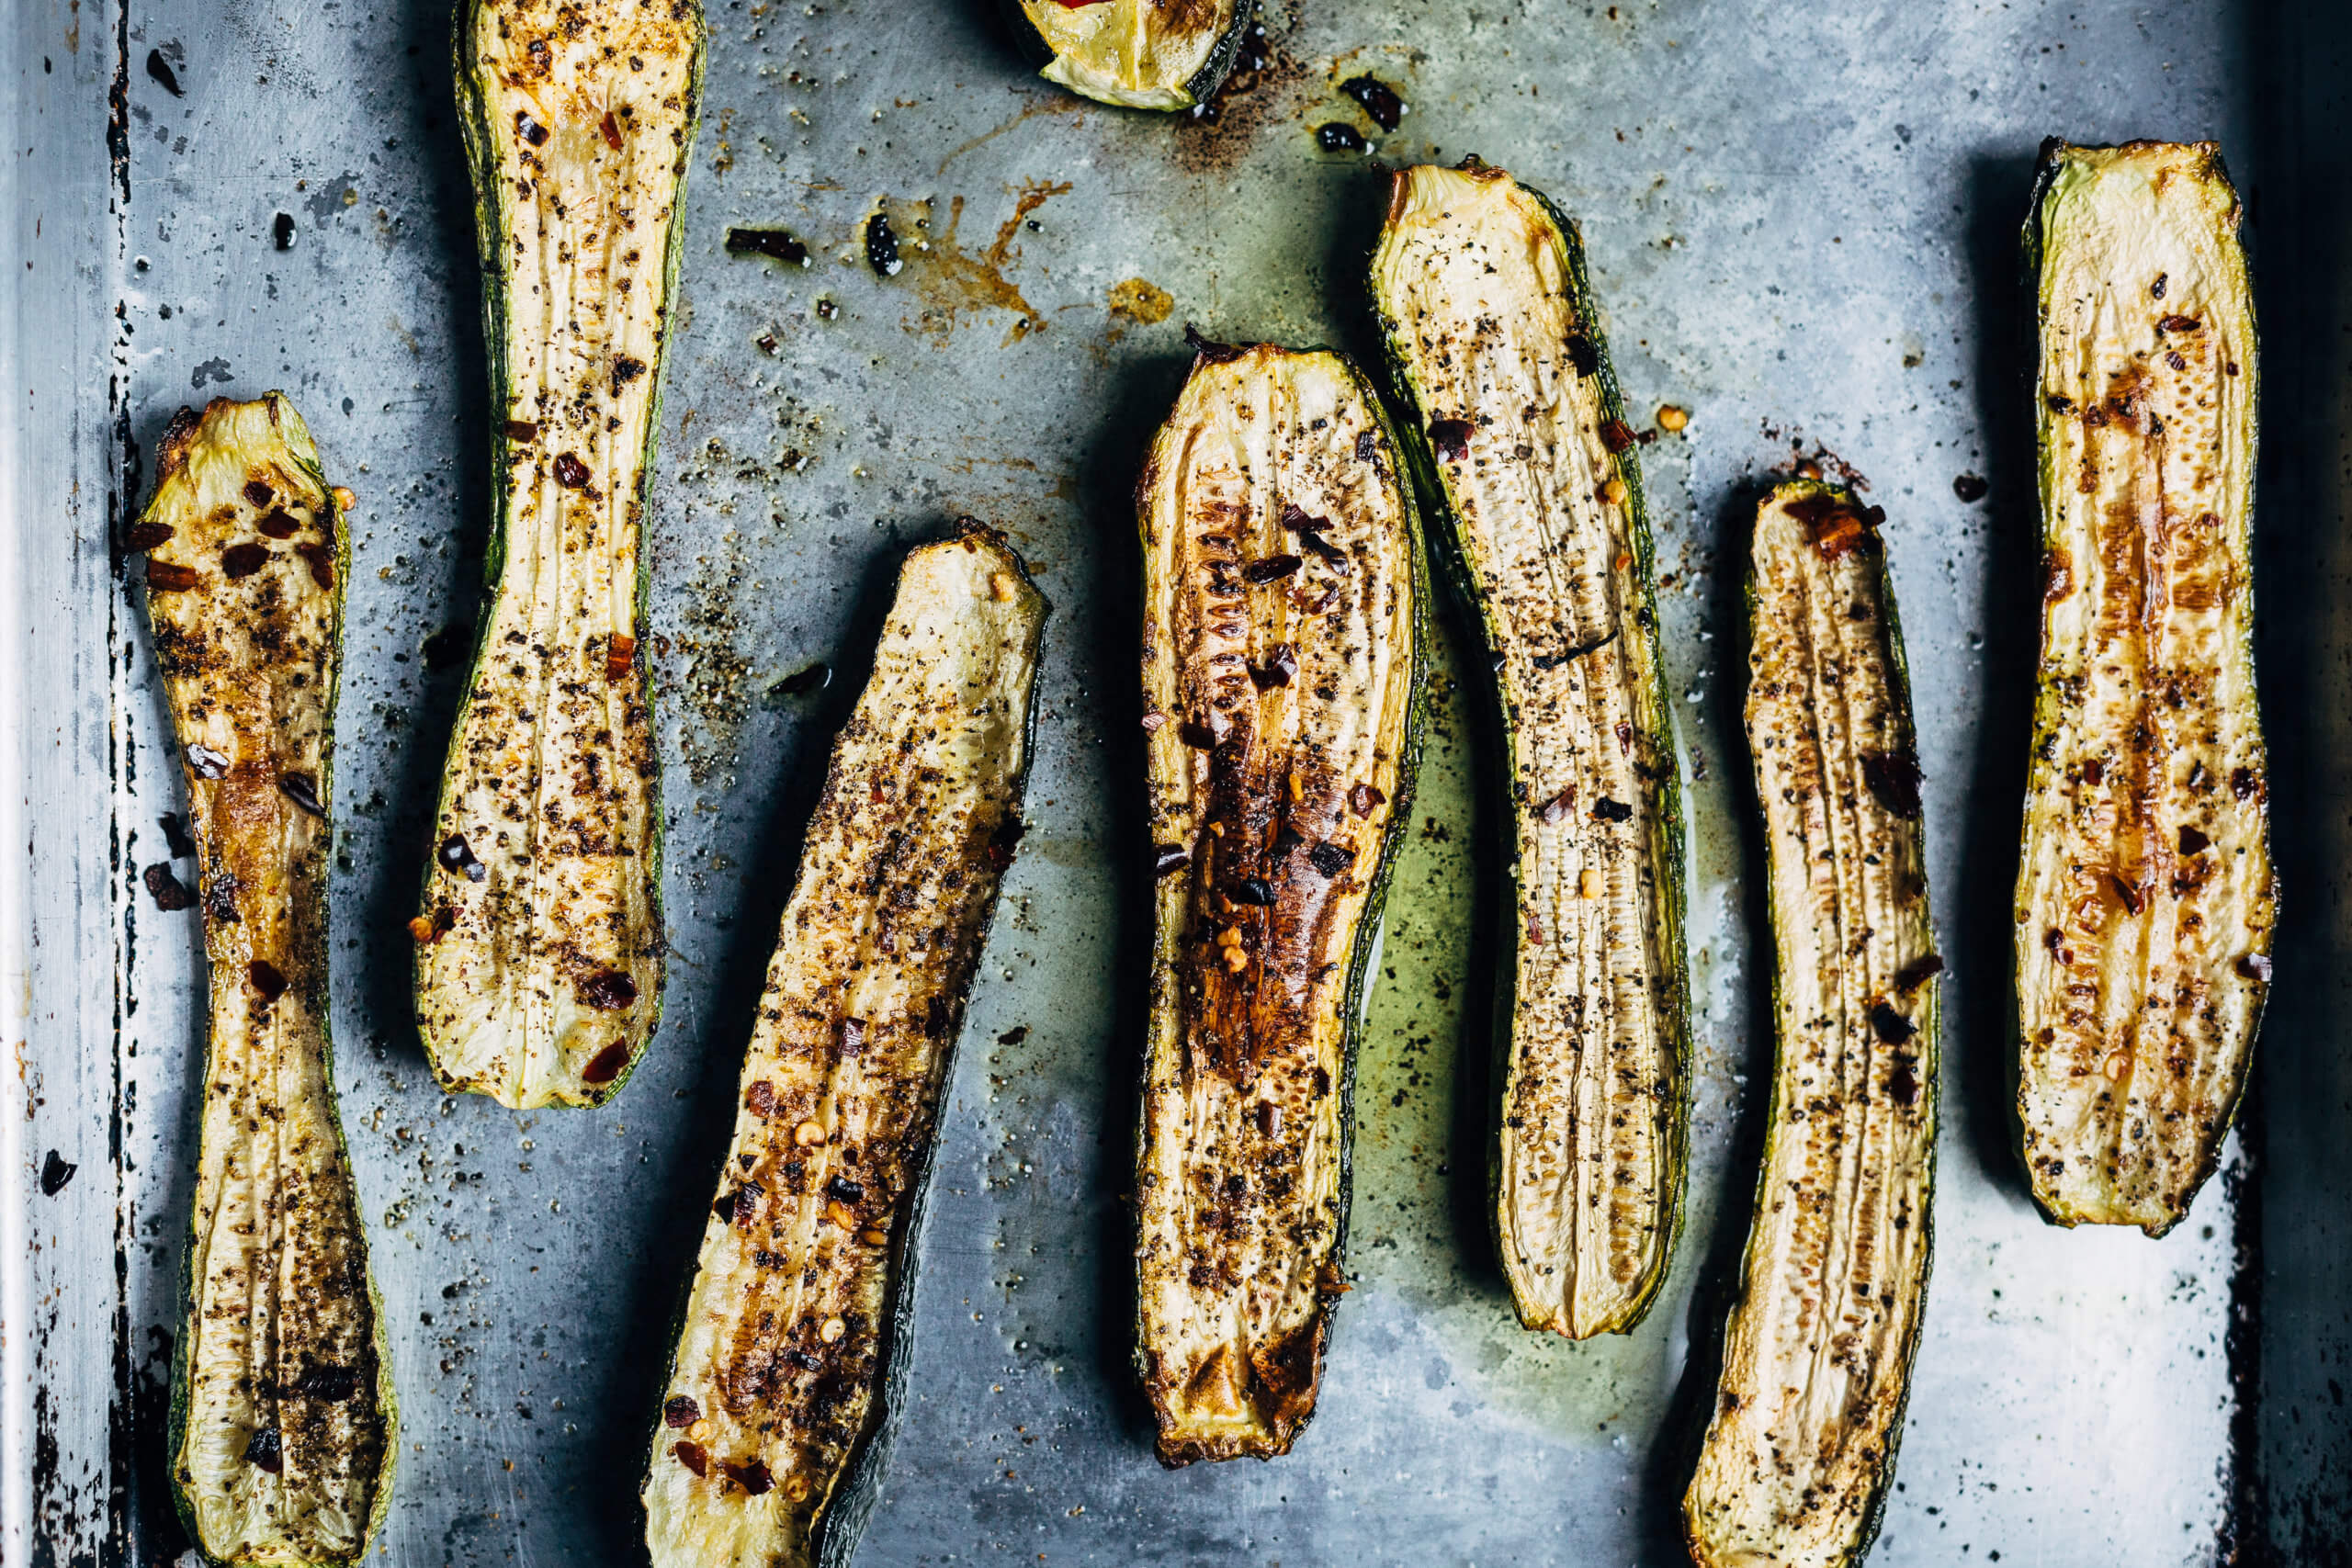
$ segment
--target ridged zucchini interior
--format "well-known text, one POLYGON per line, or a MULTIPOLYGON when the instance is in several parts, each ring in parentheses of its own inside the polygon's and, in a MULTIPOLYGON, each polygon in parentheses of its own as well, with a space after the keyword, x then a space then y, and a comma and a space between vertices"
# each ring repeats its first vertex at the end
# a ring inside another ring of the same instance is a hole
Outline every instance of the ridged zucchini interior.
POLYGON ((1137 1189, 1138 1359, 1164 1464, 1285 1452, 1313 1410, 1340 1271, 1348 1175, 1348 1089, 1380 898, 1414 778, 1423 657, 1424 571, 1412 500, 1372 389, 1334 353, 1210 346, 1199 355, 1175 409, 1154 440, 1137 491, 1144 576, 1142 649, 1150 816, 1158 873, 1137 1189))
POLYGON ((771 964, 745 1066, 736 1127, 700 1253, 642 1492, 652 1568, 787 1568, 848 1562, 881 1476, 912 1314, 913 1250, 941 1095, 1004 869, 1010 863, 1029 758, 1034 684, 1047 605, 1001 535, 969 524, 958 538, 917 548, 905 563, 869 682, 839 739, 771 964))
POLYGON ((192 1534, 212 1562, 237 1564, 345 1564, 363 1559, 390 1497, 396 1438, 391 1388, 365 1239, 333 1089, 328 920, 332 739, 348 550, 341 496, 325 483, 310 431, 283 394, 178 412, 159 444, 157 490, 130 542, 148 550, 149 620, 187 785, 209 980, 198 1172, 170 1437, 174 1485, 192 1534))
POLYGON ((643 493, 658 427, 657 396, 704 34, 693 0, 617 0, 586 7, 556 0, 473 0, 459 20, 459 98, 475 182, 491 364, 497 515, 481 641, 452 739, 415 940, 417 1021, 441 1081, 518 1106, 597 1104, 617 1090, 656 1025, 663 975, 658 775, 650 711, 644 597, 643 493))
POLYGON ((1388 218, 1372 265, 1372 288, 1398 385, 1414 408, 1417 447, 1453 542, 1453 562, 1493 652, 1517 897, 1500 958, 1498 1050, 1502 1085, 1493 1210, 1501 1259, 1521 1322, 1575 1337, 1632 1329, 1656 1295, 1670 1263, 1684 1179, 1688 1038, 1679 772, 1657 646, 1649 537, 1632 432, 1623 419, 1575 230, 1537 194, 1476 159, 1456 169, 1419 165, 1394 175, 1388 218))
POLYGON ((2037 291, 2039 446, 2044 558, 2041 660, 2015 925, 2023 1156, 2038 1202, 2056 1223, 2127 1224, 2158 1235, 2180 1221, 2212 1168, 2244 1089, 2267 984, 2277 897, 2267 826, 2267 766, 2253 665, 2252 496, 2256 457, 2256 334, 2235 196, 2212 145, 2139 142, 2114 148, 2049 145, 2025 244, 2037 291))
POLYGON ((1690 1553, 1701 1568, 1849 1568, 1868 1551, 1893 1472, 1928 1281, 1938 1091, 1939 990, 1907 674, 1873 509, 1830 487, 1803 481, 1780 487, 1759 511, 1754 540, 1747 727, 1767 840, 1777 1043, 1766 1143, 1739 1294, 1728 1323, 1718 1394, 1682 1511, 1690 1553))
POLYGON ((1078 94, 1117 107, 1166 111, 1191 108, 1209 101, 1231 69, 1253 10, 1250 0, 1006 0, 1031 53, 1043 61, 1042 76, 1078 94))

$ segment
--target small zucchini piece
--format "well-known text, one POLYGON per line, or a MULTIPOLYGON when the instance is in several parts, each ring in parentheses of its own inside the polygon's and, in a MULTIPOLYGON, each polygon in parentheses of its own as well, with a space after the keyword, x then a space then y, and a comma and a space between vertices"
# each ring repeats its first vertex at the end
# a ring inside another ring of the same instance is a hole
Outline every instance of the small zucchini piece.
POLYGON ((333 725, 349 558, 343 493, 326 484, 309 429, 281 392, 248 403, 222 400, 175 415, 158 446, 156 491, 130 542, 147 551, 148 615, 188 789, 210 987, 198 1170, 168 1443, 179 1510, 208 1559, 228 1564, 348 1564, 364 1558, 390 1496, 397 1433, 389 1361, 333 1081, 327 892, 331 847, 333 725))
POLYGON ((1637 1325, 1666 1277, 1676 1238, 1686 1162, 1689 1039, 1678 766, 1657 643, 1650 541, 1635 448, 1607 354, 1576 227, 1538 193, 1473 158, 1457 169, 1423 165, 1396 173, 1370 281, 1396 386, 1417 416, 1410 447, 1452 542, 1451 565, 1492 649, 1517 902, 1498 911, 1498 1038, 1500 1124, 1491 1163, 1498 1248, 1521 1323, 1577 1338, 1637 1325))
POLYGON ((967 518, 958 537, 915 549, 905 563, 867 685, 838 741, 781 929, 745 1065, 735 1131, 702 1247, 641 1494, 651 1568, 786 1568, 848 1563, 878 1487, 905 1379, 915 1256, 940 1098, 1004 870, 1011 863, 1030 755, 1035 678, 1047 605, 1002 536, 967 518))
POLYGON ((1777 1040, 1765 1149, 1738 1298, 1729 1318, 1718 1394, 1682 1511, 1688 1544, 1699 1568, 1851 1568, 1869 1550, 1892 1476, 1928 1276, 1938 1088, 1939 994, 1907 672, 1878 528, 1883 514, 1838 489, 1801 481, 1780 487, 1759 509, 1753 545, 1747 732, 1766 832, 1777 1040))
POLYGON ((1203 344, 1177 405, 1153 443, 1137 490, 1144 574, 1142 655, 1156 914, 1137 1179, 1138 1369, 1158 1423, 1157 1454, 1164 1464, 1284 1453, 1312 1414, 1340 1273, 1348 1191, 1351 1071, 1383 896, 1414 782, 1421 721, 1426 578, 1413 501, 1374 390, 1339 354, 1203 344))
POLYGON ((1041 65, 1042 76, 1075 93, 1116 107, 1169 111, 1194 108, 1210 101, 1233 68, 1255 13, 1253 0, 1003 0, 1008 17, 1025 53, 1041 65))
POLYGON ((2046 144, 2024 248, 2037 299, 2039 465, 2044 557, 2041 655, 2015 921, 2021 1144, 2035 1198, 2052 1222, 2134 1224, 2157 1236, 2179 1222, 2213 1168, 2243 1093, 2267 986, 2278 896, 2267 839, 2267 768, 2253 661, 2252 502, 2256 455, 2256 343, 2237 198, 2212 143, 2081 147, 2046 144))
POLYGON ((618 1090, 656 1025, 663 977, 659 792, 646 657, 644 492, 659 427, 657 390, 676 267, 684 177, 698 95, 705 28, 695 0, 615 0, 585 7, 556 0, 469 0, 457 42, 461 116, 475 183, 492 379, 497 506, 480 647, 451 739, 420 916, 413 921, 416 1020, 440 1081, 517 1107, 599 1104, 618 1090))

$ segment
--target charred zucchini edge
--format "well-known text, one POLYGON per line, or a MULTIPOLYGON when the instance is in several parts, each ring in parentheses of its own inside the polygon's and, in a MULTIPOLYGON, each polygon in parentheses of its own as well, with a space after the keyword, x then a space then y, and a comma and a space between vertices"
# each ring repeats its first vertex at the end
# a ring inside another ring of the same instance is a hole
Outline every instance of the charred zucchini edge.
MULTIPOLYGON (((1629 1334, 1641 1325, 1670 1274, 1687 1206, 1691 1038, 1686 939, 1687 874, 1679 747, 1667 689, 1655 588, 1653 540, 1636 446, 1613 455, 1613 468, 1628 490, 1623 508, 1635 558, 1632 570, 1637 595, 1633 631, 1647 641, 1654 677, 1649 698, 1657 710, 1661 742, 1675 761, 1656 782, 1662 833, 1653 852, 1659 877, 1660 943, 1668 959, 1671 995, 1663 1015, 1679 1072, 1669 1104, 1669 1175, 1662 1197, 1666 1233, 1658 1267, 1621 1323, 1604 1331, 1629 1334)), ((1516 905, 1498 899, 1489 916, 1496 947, 1487 1148, 1488 1224, 1498 1260, 1504 1248, 1498 1201, 1502 1177, 1499 1130, 1516 1028, 1518 950, 1516 905)), ((1495 171, 1536 202, 1557 233, 1570 303, 1598 361, 1592 378, 1604 419, 1626 423, 1624 404, 1577 224, 1544 192, 1499 169, 1495 171)), ((1408 422, 1406 444, 1416 486, 1441 524, 1435 553, 1450 588, 1492 648, 1499 631, 1471 569, 1444 475, 1420 423, 1408 422)), ((1500 749, 1492 808, 1498 812, 1497 853, 1510 863, 1517 749, 1490 661, 1466 659, 1500 749)), ((1375 286, 1369 289, 1382 338, 1389 393, 1402 409, 1420 409, 1398 340, 1407 329, 1386 315, 1375 286)), ((1457 166, 1466 171, 1486 166, 1475 154, 1457 166)))

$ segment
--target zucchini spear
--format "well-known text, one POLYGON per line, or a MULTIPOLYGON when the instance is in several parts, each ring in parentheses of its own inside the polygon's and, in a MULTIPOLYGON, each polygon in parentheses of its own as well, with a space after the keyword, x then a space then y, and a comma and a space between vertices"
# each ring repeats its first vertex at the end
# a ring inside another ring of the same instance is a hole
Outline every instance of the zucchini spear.
POLYGON ((2253 662, 2252 486, 2256 459, 2256 337, 2236 198, 2213 145, 2139 142, 2110 149, 2047 144, 2024 250, 2037 288, 2039 451, 2044 558, 2041 662, 2016 912, 2021 1142, 2036 1200, 2053 1222, 2136 1224, 2156 1236, 2179 1222, 2214 1166, 2245 1081, 2267 983, 2277 896, 2267 831, 2267 771, 2253 662))
POLYGON ((1852 1568, 1869 1550, 1891 1478, 1928 1281, 1938 1082, 1938 973, 1928 908, 1917 754, 1901 637, 1876 527, 1882 516, 1836 488, 1804 482, 1781 486, 1759 510, 1754 540, 1747 727, 1766 830, 1777 1041, 1767 1139, 1738 1299, 1729 1319, 1718 1395, 1682 1512, 1689 1546, 1699 1568, 1852 1568))
POLYGON ((471 0, 458 24, 458 60, 462 118, 474 174, 491 367, 497 511, 481 642, 453 733, 415 941, 416 1014, 427 1054, 442 1082, 519 1106, 599 1104, 617 1090, 656 1025, 663 975, 658 786, 645 654, 644 490, 659 424, 656 406, 705 33, 695 0, 471 0))
POLYGON ((904 566, 870 680, 838 742, 782 926, 745 1066, 736 1129, 703 1244, 642 1491, 652 1568, 787 1568, 847 1563, 876 1492, 905 1371, 914 1257, 940 1097, 1004 869, 1011 863, 1029 758, 1034 681, 1047 606, 1002 536, 967 519, 960 537, 915 549, 904 566))
POLYGON ((1418 762, 1426 586, 1417 518, 1374 394, 1348 361, 1332 353, 1202 344, 1178 404, 1154 442, 1136 491, 1145 573, 1142 648, 1157 908, 1137 1179, 1138 1368, 1157 1420, 1162 1463, 1284 1453, 1314 1408, 1345 1235, 1351 1067, 1384 891, 1418 762))
POLYGON ((281 393, 252 402, 220 401, 174 416, 158 447, 158 489, 129 543, 146 551, 149 616, 188 790, 210 986, 198 1179, 168 1442, 180 1510, 209 1560, 230 1564, 347 1564, 363 1558, 390 1498, 397 1428, 380 1320, 332 1081, 327 883, 331 837, 333 722, 349 546, 340 522, 348 497, 326 485, 308 427, 281 393))
POLYGON ((1634 1328, 1665 1280, 1677 1230, 1685 1161, 1688 1036, 1679 778, 1657 638, 1650 541, 1635 452, 1606 352, 1576 229, 1540 195, 1474 158, 1456 169, 1420 165, 1393 175, 1388 218, 1372 263, 1372 286, 1396 380, 1417 416, 1412 446, 1453 545, 1450 559, 1493 651, 1518 905, 1505 915, 1497 1009, 1502 1115, 1492 1170, 1498 1250, 1521 1322, 1577 1338, 1634 1328))

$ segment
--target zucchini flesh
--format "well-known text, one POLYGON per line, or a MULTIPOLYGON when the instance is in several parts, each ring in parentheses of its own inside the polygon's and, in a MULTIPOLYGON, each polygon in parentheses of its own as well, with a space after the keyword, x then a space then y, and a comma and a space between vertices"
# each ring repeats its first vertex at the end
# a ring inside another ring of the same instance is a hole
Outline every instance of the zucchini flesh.
POLYGON ((1521 1323, 1575 1337, 1634 1328, 1668 1273, 1684 1183, 1688 1039, 1679 779, 1657 639, 1650 543, 1634 449, 1605 351, 1575 228, 1538 194, 1474 159, 1458 169, 1418 166, 1394 175, 1388 219, 1372 265, 1372 289, 1397 382, 1418 414, 1416 448, 1449 525, 1457 575, 1494 653, 1518 889, 1498 987, 1502 1117, 1492 1168, 1498 1249, 1521 1323))
POLYGON ((1417 755, 1425 591, 1417 519, 1374 392, 1339 355, 1209 345, 1198 356, 1174 411, 1155 439, 1137 492, 1145 574, 1143 653, 1150 811, 1159 869, 1138 1177, 1138 1361, 1165 1464, 1285 1452, 1313 1410, 1340 1274, 1348 1182, 1349 1086, 1381 895, 1408 806, 1417 755))
POLYGON ((1876 525, 1881 516, 1840 490, 1803 482, 1781 486, 1760 509, 1754 541, 1747 727, 1768 839, 1770 913, 1776 946, 1776 1051, 1767 1138, 1739 1296, 1729 1319, 1719 1392, 1682 1512, 1692 1559, 1703 1568, 1858 1564, 1871 1542, 1892 1473, 1928 1280, 1937 1107, 1939 1004, 1907 674, 1876 525))
POLYGON ((146 548, 152 634, 187 777, 210 982, 198 1167, 169 1445, 179 1506, 208 1558, 227 1564, 351 1563, 363 1558, 390 1496, 396 1441, 390 1371, 332 1079, 328 923, 332 735, 348 551, 338 493, 325 483, 310 432, 282 393, 251 402, 220 401, 174 417, 158 448, 158 487, 131 542, 146 548))
POLYGON ((1231 70, 1253 15, 1251 0, 1008 0, 1008 10, 1029 54, 1043 62, 1042 76, 1076 93, 1119 107, 1182 111, 1208 103, 1231 70))
POLYGON ((2016 912, 2021 1142, 2036 1200, 2053 1222, 2138 1224, 2154 1236, 2177 1224, 2213 1168, 2245 1081, 2267 983, 2277 896, 2267 833, 2267 770, 2252 656, 2252 492, 2256 444, 2256 330, 2234 195, 2214 146, 2138 142, 2114 149, 2049 144, 2025 244, 2038 289, 2040 474, 2045 560, 2040 671, 2016 912))
POLYGON ((905 564, 867 686, 837 744, 771 965, 746 1064, 736 1128, 700 1255, 642 1494, 653 1568, 752 1568, 848 1562, 880 1476, 912 1312, 913 1252, 940 1097, 1005 865, 1010 863, 1029 756, 1033 682, 1047 605, 1001 535, 967 522, 961 537, 915 549, 905 564))
POLYGON ((458 27, 459 94, 476 189, 492 378, 498 507, 481 642, 452 739, 415 940, 416 1015, 428 1055, 443 1083, 518 1106, 598 1104, 618 1089, 655 1026, 663 976, 658 793, 645 650, 643 491, 659 426, 655 397, 674 275, 682 185, 698 88, 704 28, 694 0, 617 0, 584 9, 553 0, 473 0, 458 27))

